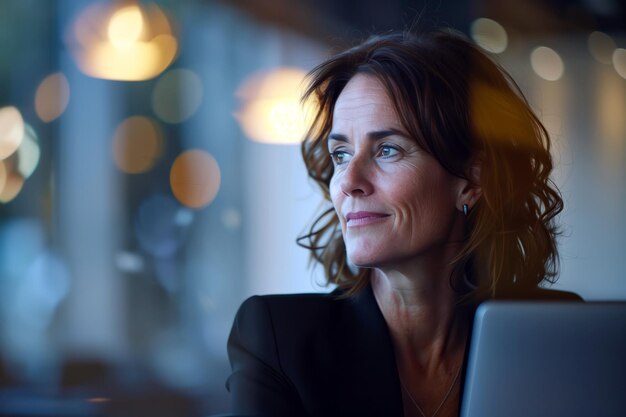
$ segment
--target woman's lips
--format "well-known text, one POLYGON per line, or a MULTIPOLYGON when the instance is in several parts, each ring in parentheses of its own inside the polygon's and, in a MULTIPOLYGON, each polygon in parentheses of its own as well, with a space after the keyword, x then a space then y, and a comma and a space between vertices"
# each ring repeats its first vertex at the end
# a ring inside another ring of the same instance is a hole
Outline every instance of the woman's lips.
POLYGON ((351 212, 346 215, 346 223, 347 227, 363 226, 372 224, 377 223, 382 221, 390 215, 387 214, 374 212, 361 211, 357 212, 351 212))

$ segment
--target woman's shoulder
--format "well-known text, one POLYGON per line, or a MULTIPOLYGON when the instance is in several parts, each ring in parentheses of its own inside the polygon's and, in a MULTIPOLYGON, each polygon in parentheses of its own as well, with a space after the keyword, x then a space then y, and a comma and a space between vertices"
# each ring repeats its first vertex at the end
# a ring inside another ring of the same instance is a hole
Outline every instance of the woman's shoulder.
POLYGON ((252 352, 252 356, 277 369, 283 369, 288 374, 295 369, 301 369, 303 357, 315 358, 318 364, 332 359, 328 352, 333 350, 337 345, 342 343, 344 335, 343 329, 351 327, 354 322, 349 299, 339 297, 334 292, 322 294, 298 294, 258 295, 250 297, 243 302, 236 315, 229 338, 228 347, 231 363, 235 363, 242 357, 241 352, 252 352))
POLYGON ((262 315, 268 316, 274 325, 284 321, 289 322, 298 321, 300 326, 311 320, 318 322, 323 321, 325 317, 330 318, 331 315, 344 308, 346 304, 350 304, 349 299, 342 297, 340 292, 336 290, 328 293, 273 294, 271 295, 257 295, 247 298, 242 304, 237 315, 240 319, 242 316, 255 317, 262 315))
POLYGON ((522 300, 545 301, 583 301, 583 298, 579 295, 573 292, 551 288, 537 287, 521 291, 512 291, 501 295, 496 299, 503 300, 522 300))
POLYGON ((330 301, 336 301, 340 299, 338 291, 336 290, 332 292, 320 293, 301 293, 279 294, 258 295, 254 295, 248 298, 244 302, 244 304, 249 302, 254 303, 258 303, 258 302, 275 304, 280 305, 298 304, 303 302, 308 304, 321 303, 326 303, 330 301))
POLYGON ((322 294, 254 295, 243 302, 235 319, 228 343, 228 353, 233 372, 226 383, 231 393, 234 410, 243 414, 292 415, 387 415, 384 411, 389 409, 388 399, 402 405, 395 385, 395 367, 392 348, 385 324, 371 291, 367 290, 349 297, 338 291, 322 294), (356 409, 367 410, 362 413, 346 413, 356 409), (370 364, 371 358, 376 358, 375 364, 370 364), (356 399, 368 405, 356 403, 356 399))

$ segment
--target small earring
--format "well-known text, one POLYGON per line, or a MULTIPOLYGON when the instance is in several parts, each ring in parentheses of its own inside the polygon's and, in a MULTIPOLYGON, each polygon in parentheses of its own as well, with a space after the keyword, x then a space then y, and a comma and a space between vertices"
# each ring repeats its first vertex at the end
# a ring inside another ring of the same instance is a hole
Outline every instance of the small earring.
POLYGON ((468 204, 463 204, 463 214, 467 217, 469 212, 469 208, 468 204))

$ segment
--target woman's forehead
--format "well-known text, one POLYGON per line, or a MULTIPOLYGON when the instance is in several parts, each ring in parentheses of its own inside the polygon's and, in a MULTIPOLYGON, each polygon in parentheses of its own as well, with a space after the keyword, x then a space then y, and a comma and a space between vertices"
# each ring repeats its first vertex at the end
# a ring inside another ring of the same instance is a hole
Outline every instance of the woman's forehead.
POLYGON ((364 100, 385 104, 392 104, 387 92, 380 80, 372 75, 362 74, 358 74, 351 78, 342 91, 339 96, 336 103, 335 108, 347 105, 353 105, 357 102, 364 100))
POLYGON ((381 82, 374 76, 361 74, 357 74, 348 83, 340 94, 334 107, 333 116, 333 124, 340 123, 344 121, 357 121, 362 122, 379 120, 396 125, 391 127, 400 127, 399 122, 394 105, 387 91, 381 82))

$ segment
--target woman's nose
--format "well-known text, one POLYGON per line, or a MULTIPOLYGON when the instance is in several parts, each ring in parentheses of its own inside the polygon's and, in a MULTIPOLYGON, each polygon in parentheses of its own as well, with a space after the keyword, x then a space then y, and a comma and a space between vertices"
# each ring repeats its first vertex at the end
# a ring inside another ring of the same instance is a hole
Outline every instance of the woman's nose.
POLYGON ((343 173, 340 184, 341 190, 345 195, 354 197, 357 196, 365 196, 371 194, 373 190, 373 187, 371 182, 370 161, 363 156, 354 156, 349 162, 343 173))

